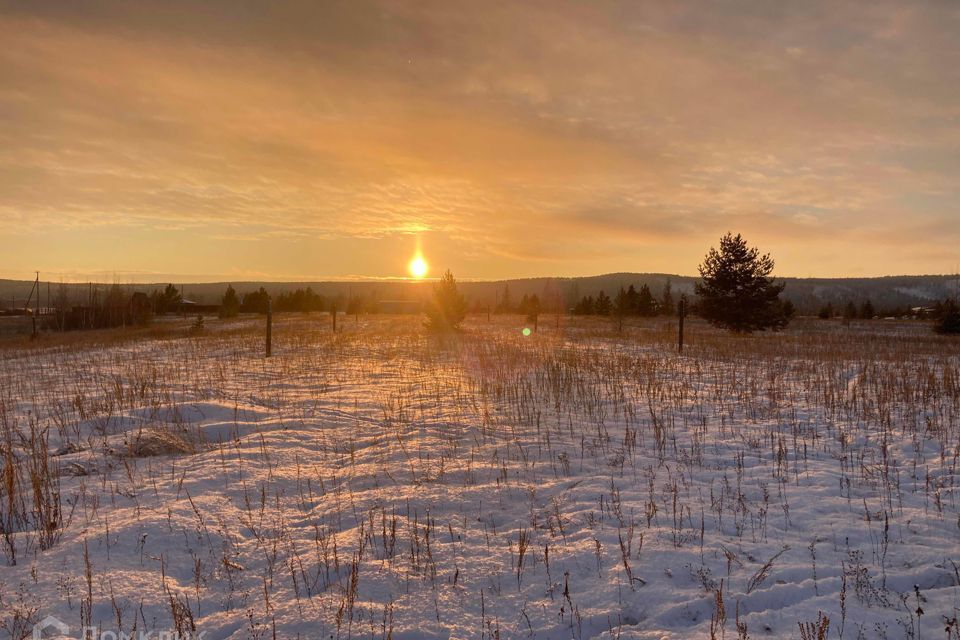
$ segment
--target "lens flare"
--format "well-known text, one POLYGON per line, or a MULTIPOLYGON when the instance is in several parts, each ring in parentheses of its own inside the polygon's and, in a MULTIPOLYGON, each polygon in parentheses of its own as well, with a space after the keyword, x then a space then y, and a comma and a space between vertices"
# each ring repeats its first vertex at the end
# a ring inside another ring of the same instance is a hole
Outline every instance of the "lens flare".
POLYGON ((428 272, 428 264, 420 253, 417 253, 411 260, 408 265, 408 270, 411 276, 418 279, 425 277, 428 272))

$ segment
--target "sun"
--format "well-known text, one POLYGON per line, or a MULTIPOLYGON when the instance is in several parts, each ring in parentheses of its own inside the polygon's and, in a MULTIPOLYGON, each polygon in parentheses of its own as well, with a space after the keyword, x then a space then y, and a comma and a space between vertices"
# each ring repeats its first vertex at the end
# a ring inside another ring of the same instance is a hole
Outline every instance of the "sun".
POLYGON ((411 260, 408 265, 408 270, 412 277, 419 279, 425 277, 428 271, 428 265, 422 255, 418 252, 411 260))

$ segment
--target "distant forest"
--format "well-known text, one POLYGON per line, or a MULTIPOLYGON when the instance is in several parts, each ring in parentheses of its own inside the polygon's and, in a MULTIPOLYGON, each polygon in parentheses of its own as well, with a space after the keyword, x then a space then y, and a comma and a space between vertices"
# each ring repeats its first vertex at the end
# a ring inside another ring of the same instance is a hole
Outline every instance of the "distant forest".
MULTIPOLYGON (((431 289, 430 281, 285 282, 179 283, 144 284, 46 283, 41 275, 39 305, 34 297, 30 307, 85 306, 92 300, 115 301, 120 292, 127 301, 136 295, 137 309, 163 313, 181 298, 208 310, 222 303, 228 287, 233 288, 239 312, 265 312, 266 298, 270 297, 275 311, 329 311, 332 306, 346 313, 388 311, 424 299, 431 289)), ((588 277, 566 278, 536 278, 475 282, 459 280, 458 285, 472 311, 523 312, 536 295, 536 303, 545 314, 561 308, 568 313, 603 313, 612 308, 621 289, 629 296, 630 312, 640 316, 669 313, 682 295, 694 299, 694 277, 663 274, 619 273, 588 277)), ((957 297, 960 280, 952 274, 869 278, 782 278, 787 285, 782 295, 802 315, 850 315, 855 308, 857 317, 902 315, 917 307, 933 307, 939 301, 957 297)), ((23 308, 34 283, 30 281, 0 280, 0 311, 23 308)))

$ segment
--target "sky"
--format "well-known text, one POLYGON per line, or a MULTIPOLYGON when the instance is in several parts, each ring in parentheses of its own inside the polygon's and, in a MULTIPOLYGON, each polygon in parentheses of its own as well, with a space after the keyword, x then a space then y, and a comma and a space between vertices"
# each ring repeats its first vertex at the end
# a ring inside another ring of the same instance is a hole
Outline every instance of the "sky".
POLYGON ((0 15, 0 277, 114 281, 391 278, 406 276, 406 264, 419 246, 435 276, 448 268, 463 279, 588 275, 620 271, 694 274, 708 249, 730 230, 775 257, 778 275, 831 277, 955 272, 960 254, 960 3, 818 0, 799 2, 563 2, 364 2, 210 0, 147 2, 2 0, 0 15))

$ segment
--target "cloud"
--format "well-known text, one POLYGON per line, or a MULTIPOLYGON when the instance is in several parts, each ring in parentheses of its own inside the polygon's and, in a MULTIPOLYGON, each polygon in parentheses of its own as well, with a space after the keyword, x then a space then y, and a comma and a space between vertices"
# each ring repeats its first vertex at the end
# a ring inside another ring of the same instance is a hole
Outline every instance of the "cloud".
MULTIPOLYGON (((336 246, 349 240, 382 253, 390 240, 398 257, 407 250, 403 237, 428 234, 473 271, 466 276, 552 273, 572 263, 586 272, 610 270, 694 271, 689 261, 729 228, 785 249, 791 258, 778 262, 789 273, 941 271, 960 238, 958 176, 960 156, 960 46, 955 39, 960 13, 952 3, 739 3, 494 3, 426 2, 127 3, 6 3, 0 24, 0 218, 6 222, 1 237, 40 238, 44 229, 105 229, 139 239, 145 230, 175 231, 164 242, 202 232, 214 244, 256 239, 269 255, 284 256, 283 273, 361 273, 378 260, 365 248, 348 255, 336 246), (321 243, 329 264, 296 254, 313 240, 321 243), (891 263, 888 247, 910 243, 909 256, 891 263), (840 243, 870 243, 845 259, 840 243)), ((123 271, 168 271, 159 254, 150 265, 133 244, 113 256, 123 271)), ((196 255, 189 269, 214 273, 246 267, 225 252, 215 258, 196 255)), ((87 263, 89 249, 78 245, 73 260, 87 263)), ((0 259, 0 269, 19 267, 0 259)))

